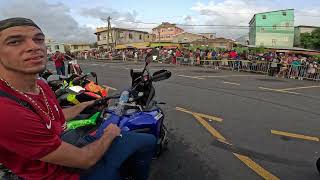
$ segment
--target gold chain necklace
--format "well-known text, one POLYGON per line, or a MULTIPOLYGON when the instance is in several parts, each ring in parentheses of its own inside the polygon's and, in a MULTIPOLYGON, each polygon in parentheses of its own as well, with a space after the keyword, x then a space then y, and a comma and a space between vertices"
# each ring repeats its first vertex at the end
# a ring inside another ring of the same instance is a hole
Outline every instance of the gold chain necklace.
POLYGON ((30 96, 25 93, 22 92, 13 87, 10 83, 5 80, 1 78, 0 78, 5 84, 13 90, 17 92, 25 97, 37 108, 43 113, 48 116, 50 121, 49 125, 47 124, 46 124, 48 129, 52 128, 51 127, 51 121, 54 121, 55 119, 55 117, 49 104, 44 92, 42 88, 38 85, 36 86, 40 89, 40 93, 42 93, 43 97, 44 98, 47 110, 47 112, 42 109, 38 104, 38 103, 33 100, 30 96))

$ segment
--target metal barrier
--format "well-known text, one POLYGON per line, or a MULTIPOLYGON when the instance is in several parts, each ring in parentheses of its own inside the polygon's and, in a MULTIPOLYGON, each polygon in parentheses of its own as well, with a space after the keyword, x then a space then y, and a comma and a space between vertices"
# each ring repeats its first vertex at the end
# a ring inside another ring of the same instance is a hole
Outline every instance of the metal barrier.
POLYGON ((300 65, 282 65, 279 72, 277 76, 280 77, 295 79, 304 80, 313 80, 317 81, 320 80, 320 68, 312 64, 308 65, 304 65, 306 66, 300 65))
POLYGON ((196 62, 189 58, 177 57, 177 64, 186 65, 198 65, 207 68, 221 69, 225 69, 235 71, 239 71, 250 72, 254 73, 267 74, 271 76, 296 79, 303 80, 313 80, 317 81, 320 80, 320 66, 316 64, 302 65, 293 65, 295 64, 288 65, 272 62, 262 61, 252 60, 254 61, 244 60, 226 60, 228 59, 220 60, 200 60, 200 64, 196 62))
POLYGON ((192 58, 177 57, 176 60, 177 64, 182 65, 193 65, 193 63, 192 58))

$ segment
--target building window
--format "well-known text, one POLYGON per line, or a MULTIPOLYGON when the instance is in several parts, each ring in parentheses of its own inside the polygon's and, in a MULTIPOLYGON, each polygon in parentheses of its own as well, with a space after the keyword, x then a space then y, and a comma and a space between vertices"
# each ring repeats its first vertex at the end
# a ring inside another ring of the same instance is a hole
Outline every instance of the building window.
POLYGON ((74 49, 78 49, 78 46, 76 45, 74 45, 74 49))
POLYGON ((106 40, 107 38, 107 36, 105 34, 103 37, 103 40, 106 40))
POLYGON ((139 38, 141 41, 142 39, 142 35, 140 33, 139 38))
POLYGON ((262 15, 262 19, 266 19, 266 15, 262 15))
POLYGON ((277 29, 275 24, 274 26, 273 24, 273 30, 276 30, 277 29))
POLYGON ((129 35, 129 39, 133 39, 133 36, 130 32, 129 35))
POLYGON ((260 31, 260 32, 264 32, 265 30, 265 28, 261 28, 260 31))
POLYGON ((287 15, 287 12, 282 12, 282 15, 285 16, 287 15))
POLYGON ((272 39, 272 46, 276 46, 276 39, 272 39))
POLYGON ((122 32, 120 32, 119 35, 120 38, 124 38, 124 33, 122 32))
POLYGON ((100 41, 100 34, 97 35, 97 40, 100 41))
POLYGON ((58 50, 59 50, 59 45, 55 45, 55 49, 58 50))
POLYGON ((284 41, 287 42, 289 42, 289 38, 288 37, 284 37, 284 41))
POLYGON ((212 35, 210 35, 210 39, 213 39, 214 36, 212 35))
POLYGON ((164 28, 163 30, 162 28, 161 32, 165 32, 164 28))

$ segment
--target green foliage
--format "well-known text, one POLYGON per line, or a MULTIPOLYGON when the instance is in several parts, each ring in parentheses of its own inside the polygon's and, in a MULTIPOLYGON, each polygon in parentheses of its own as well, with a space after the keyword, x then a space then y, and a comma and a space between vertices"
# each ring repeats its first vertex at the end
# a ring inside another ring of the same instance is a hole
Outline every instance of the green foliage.
POLYGON ((301 43, 303 47, 309 49, 313 49, 320 50, 320 28, 318 28, 311 33, 302 33, 301 36, 301 43))
POLYGON ((252 48, 250 48, 250 51, 253 53, 265 53, 267 51, 265 47, 261 46, 258 47, 252 48))

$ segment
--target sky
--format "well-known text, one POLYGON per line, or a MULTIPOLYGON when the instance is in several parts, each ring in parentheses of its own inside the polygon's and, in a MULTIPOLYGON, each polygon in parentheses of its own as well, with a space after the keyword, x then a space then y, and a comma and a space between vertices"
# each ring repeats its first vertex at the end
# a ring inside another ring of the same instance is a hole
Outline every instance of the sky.
POLYGON ((112 17, 111 24, 115 27, 129 28, 151 32, 152 28, 164 22, 177 23, 182 28, 189 32, 198 33, 205 32, 216 33, 218 37, 223 37, 235 39, 248 34, 248 28, 229 27, 195 26, 183 26, 186 25, 221 25, 248 26, 248 23, 255 13, 285 9, 295 9, 295 25, 309 25, 320 26, 320 0, 163 0, 159 1, 145 0, 40 0, 0 0, 0 20, 12 17, 25 17, 30 18, 36 22, 43 30, 48 37, 57 41, 66 42, 93 42, 97 39, 94 34, 96 27, 106 26, 106 22, 101 19, 103 18, 112 17))

